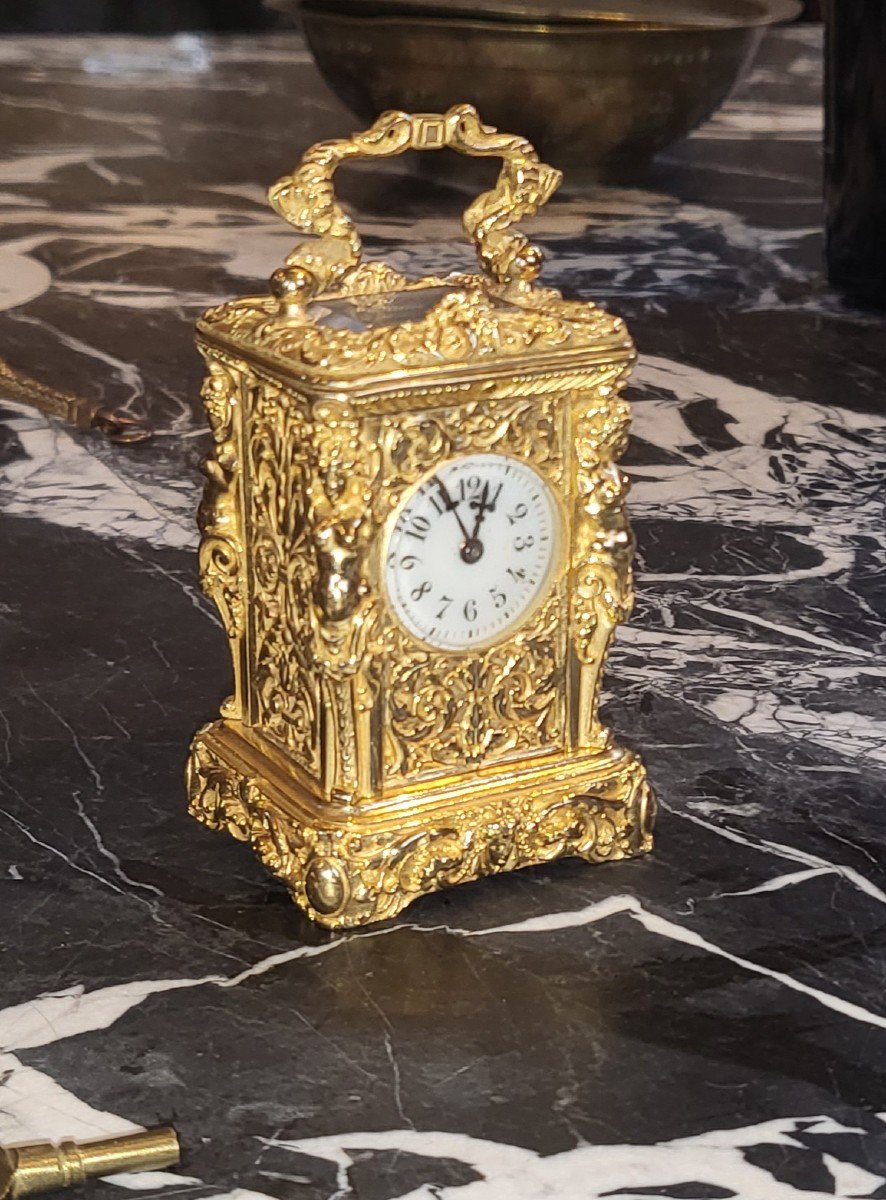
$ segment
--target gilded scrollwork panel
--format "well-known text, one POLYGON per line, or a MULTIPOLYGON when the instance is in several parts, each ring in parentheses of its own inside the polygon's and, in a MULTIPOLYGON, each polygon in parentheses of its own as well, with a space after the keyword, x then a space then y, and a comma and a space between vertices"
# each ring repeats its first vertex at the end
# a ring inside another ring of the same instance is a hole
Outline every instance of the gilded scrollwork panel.
MULTIPOLYGON (((512 638, 465 658, 423 646, 398 625, 388 626, 383 663, 384 697, 384 782, 393 785, 470 765, 477 766, 545 753, 563 746, 565 734, 565 685, 562 629, 563 590, 559 584, 534 616, 512 638)), ((529 462, 556 486, 563 479, 562 406, 553 395, 492 402, 479 400, 389 421, 382 440, 388 512, 393 510, 406 490, 433 464, 462 453, 491 452, 509 454, 529 462)))
POLYGON ((609 743, 609 733, 598 721, 601 678, 611 638, 615 628, 629 618, 633 602, 632 562, 634 543, 625 507, 630 481, 616 463, 626 446, 630 422, 629 406, 620 394, 628 370, 614 367, 611 378, 576 399, 573 416, 576 473, 573 527, 573 561, 571 587, 571 635, 574 652, 580 666, 575 732, 578 746, 602 748, 609 743))
POLYGON ((311 639, 304 620, 315 574, 309 529, 308 476, 301 450, 309 428, 306 404, 274 383, 253 380, 249 390, 245 450, 247 477, 245 496, 252 562, 249 619, 250 667, 250 720, 312 775, 319 771, 319 718, 311 639))
POLYGON ((365 559, 373 534, 372 503, 378 455, 363 439, 363 422, 347 402, 331 400, 310 404, 296 393, 256 379, 249 391, 246 500, 252 552, 252 589, 250 609, 250 721, 298 763, 330 797, 345 802, 371 791, 369 729, 376 677, 366 645, 375 624, 375 605, 366 581, 365 559))
POLYGON ((201 585, 205 593, 216 605, 231 646, 235 693, 225 702, 224 713, 230 716, 242 716, 246 668, 245 657, 246 589, 242 519, 239 493, 241 466, 236 420, 243 392, 243 375, 236 369, 207 355, 207 371, 201 392, 213 439, 213 447, 200 466, 206 482, 198 512, 201 540, 198 561, 201 585))
POLYGON ((366 560, 377 528, 372 512, 376 501, 380 451, 366 431, 366 423, 347 400, 327 400, 314 404, 309 456, 311 471, 309 494, 315 571, 310 600, 305 611, 311 629, 314 658, 324 715, 323 782, 327 794, 344 802, 371 794, 373 785, 372 772, 371 719, 378 679, 371 652, 378 616, 377 601, 369 589, 366 560))

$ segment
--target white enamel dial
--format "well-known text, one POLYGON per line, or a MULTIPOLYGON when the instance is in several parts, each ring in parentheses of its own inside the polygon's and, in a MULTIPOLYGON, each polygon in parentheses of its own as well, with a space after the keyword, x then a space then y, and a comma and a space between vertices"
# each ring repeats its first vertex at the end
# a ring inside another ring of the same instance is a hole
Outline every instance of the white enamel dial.
POLYGON ((399 620, 417 639, 440 649, 463 650, 496 641, 518 625, 545 593, 555 564, 560 531, 558 506, 549 485, 526 462, 500 454, 477 454, 451 459, 409 492, 396 512, 385 552, 384 577, 389 600, 399 620))

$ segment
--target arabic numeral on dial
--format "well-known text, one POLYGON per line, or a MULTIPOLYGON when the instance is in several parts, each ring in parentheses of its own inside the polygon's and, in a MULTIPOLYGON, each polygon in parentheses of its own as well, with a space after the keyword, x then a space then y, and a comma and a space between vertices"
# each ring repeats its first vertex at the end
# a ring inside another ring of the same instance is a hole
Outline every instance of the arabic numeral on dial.
POLYGON ((493 586, 489 590, 494 606, 499 610, 507 604, 507 595, 497 588, 493 586))
POLYGON ((413 555, 404 555, 400 560, 400 567, 404 570, 412 570, 419 563, 419 559, 413 555))
POLYGON ((508 513, 507 517, 510 524, 513 525, 519 520, 525 517, 528 513, 528 506, 524 503, 519 503, 515 508, 513 513, 508 513))
POLYGON ((442 620, 448 608, 453 601, 450 597, 444 595, 439 598, 442 606, 436 615, 436 620, 442 620))
POLYGON ((471 599, 465 602, 463 609, 464 616, 466 620, 472 621, 476 620, 478 612, 477 604, 475 600, 471 599))
POLYGON ((526 571, 522 568, 515 569, 508 566, 507 571, 509 576, 516 581, 524 581, 526 578, 526 571))
POLYGON ((517 537, 514 541, 514 550, 518 552, 531 548, 535 543, 534 537, 530 535, 526 537, 517 537))
POLYGON ((473 475, 465 479, 463 478, 459 480, 459 497, 461 501, 467 499, 469 495, 473 495, 480 491, 481 485, 481 480, 479 476, 473 475))
POLYGON ((424 541, 430 528, 430 522, 428 518, 420 514, 410 517, 410 526, 405 531, 406 535, 410 536, 420 541, 424 541))
POLYGON ((431 583, 426 581, 411 590, 411 596, 414 601, 420 600, 423 596, 431 591, 431 583))

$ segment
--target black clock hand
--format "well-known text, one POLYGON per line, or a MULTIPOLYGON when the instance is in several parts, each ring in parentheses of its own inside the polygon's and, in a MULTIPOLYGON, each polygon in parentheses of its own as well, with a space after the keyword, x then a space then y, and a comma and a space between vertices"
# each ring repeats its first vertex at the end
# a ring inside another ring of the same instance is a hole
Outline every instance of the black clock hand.
POLYGON ((471 537, 471 541, 476 541, 478 532, 484 516, 488 494, 488 482, 484 483, 479 501, 472 501, 471 505, 477 512, 473 531, 471 537))
POLYGON ((470 564, 477 562, 483 556, 484 548, 478 537, 480 527, 487 511, 493 511, 496 504, 488 502, 489 485, 488 481, 483 485, 480 500, 471 500, 470 505, 477 512, 473 532, 461 548, 461 557, 464 562, 470 564))
POLYGON ((454 502, 446 486, 438 476, 434 474, 431 481, 436 484, 440 491, 441 497, 447 510, 452 512, 458 522, 460 528, 465 539, 470 540, 470 535, 458 511, 458 502, 454 502))
POLYGON ((489 485, 488 481, 484 485, 481 494, 480 501, 471 501, 471 506, 477 510, 477 514, 474 528, 471 540, 476 541, 480 526, 485 518, 486 513, 495 511, 496 505, 495 503, 501 490, 502 485, 500 484, 491 502, 488 497, 489 493, 489 485))

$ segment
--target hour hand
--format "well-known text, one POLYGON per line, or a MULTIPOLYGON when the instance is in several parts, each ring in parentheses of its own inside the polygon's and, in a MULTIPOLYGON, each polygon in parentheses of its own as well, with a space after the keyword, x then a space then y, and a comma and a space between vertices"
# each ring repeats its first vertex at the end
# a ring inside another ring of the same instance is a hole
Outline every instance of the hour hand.
POLYGON ((475 524, 471 540, 476 540, 482 523, 487 512, 495 512, 496 501, 501 490, 501 484, 490 500, 489 493, 489 485, 488 480, 483 486, 479 500, 472 500, 470 505, 476 512, 475 524))

